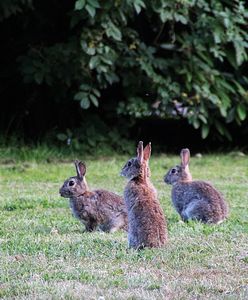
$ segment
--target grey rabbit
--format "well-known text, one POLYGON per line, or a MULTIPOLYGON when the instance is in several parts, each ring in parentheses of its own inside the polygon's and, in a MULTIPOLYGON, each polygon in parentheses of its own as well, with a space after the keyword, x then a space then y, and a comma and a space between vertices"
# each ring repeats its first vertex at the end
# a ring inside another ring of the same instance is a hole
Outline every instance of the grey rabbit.
POLYGON ((112 192, 101 189, 90 191, 85 178, 86 171, 86 167, 85 163, 76 160, 75 164, 77 175, 66 180, 59 191, 61 196, 66 198, 70 198, 70 205, 74 216, 80 220, 85 226, 85 231, 93 231, 99 228, 101 230, 107 232, 114 232, 120 229, 127 230, 127 210, 123 198, 112 192))
POLYGON ((128 215, 128 244, 130 248, 139 249, 146 247, 161 247, 165 245, 167 241, 167 226, 163 212, 157 197, 157 193, 150 180, 149 160, 151 153, 151 142, 143 150, 143 142, 140 141, 137 150, 137 157, 131 159, 126 163, 121 172, 121 175, 127 177, 129 180, 124 191, 124 199, 127 207, 128 215))
POLYGON ((172 185, 172 201, 176 210, 180 215, 183 221, 186 221, 190 219, 198 220, 204 223, 210 223, 219 224, 228 217, 228 205, 223 197, 211 184, 204 181, 193 181, 189 169, 190 152, 187 148, 181 150, 180 157, 181 155, 181 165, 171 168, 165 176, 164 178, 164 182, 172 185))

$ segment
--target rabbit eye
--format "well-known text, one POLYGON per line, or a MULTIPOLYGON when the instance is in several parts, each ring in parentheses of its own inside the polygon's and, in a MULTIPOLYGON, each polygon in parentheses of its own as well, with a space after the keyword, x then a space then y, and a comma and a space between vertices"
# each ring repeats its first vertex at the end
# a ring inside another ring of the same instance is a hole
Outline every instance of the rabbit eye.
POLYGON ((129 161, 127 165, 129 166, 127 167, 129 167, 133 164, 129 161))
POLYGON ((176 172, 176 169, 172 169, 171 172, 173 174, 177 173, 176 172))
POLYGON ((74 181, 72 180, 69 181, 69 186, 73 186, 74 185, 74 181))

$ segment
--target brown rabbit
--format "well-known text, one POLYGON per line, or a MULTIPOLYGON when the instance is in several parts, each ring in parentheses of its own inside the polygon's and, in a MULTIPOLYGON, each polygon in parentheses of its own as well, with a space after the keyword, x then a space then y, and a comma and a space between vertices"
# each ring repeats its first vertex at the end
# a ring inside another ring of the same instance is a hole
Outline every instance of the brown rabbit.
POLYGON ((145 247, 161 247, 165 245, 167 241, 167 228, 165 218, 159 202, 157 198, 157 194, 155 189, 150 180, 149 160, 151 153, 151 143, 149 143, 143 151, 143 142, 140 141, 137 149, 137 157, 131 159, 126 163, 121 172, 121 175, 127 177, 129 180, 125 188, 124 197, 128 213, 128 246, 135 249, 141 249, 145 247))
POLYGON ((101 189, 93 191, 90 191, 85 178, 86 170, 86 165, 80 161, 75 161, 77 176, 71 177, 65 181, 59 192, 62 197, 70 198, 70 205, 74 216, 80 220, 85 225, 86 231, 93 231, 98 228, 103 231, 108 232, 114 232, 117 230, 122 229, 127 230, 127 210, 123 198, 111 192, 101 189))
POLYGON ((172 184, 172 201, 175 208, 180 215, 182 220, 186 221, 190 219, 202 221, 204 223, 221 223, 228 215, 228 206, 223 197, 212 185, 204 181, 193 181, 189 169, 190 152, 189 149, 182 149, 180 154, 181 158, 181 165, 171 168, 165 176, 164 179, 165 183, 172 184))

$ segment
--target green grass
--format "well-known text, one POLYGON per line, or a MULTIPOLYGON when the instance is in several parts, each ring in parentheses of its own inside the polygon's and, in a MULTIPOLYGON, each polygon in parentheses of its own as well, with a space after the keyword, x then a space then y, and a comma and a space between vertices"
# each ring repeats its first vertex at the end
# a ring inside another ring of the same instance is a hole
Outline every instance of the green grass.
MULTIPOLYGON (((163 183, 163 176, 169 167, 179 162, 176 156, 152 156, 151 161, 152 181, 157 189, 160 201, 168 221, 169 243, 165 249, 148 249, 138 252, 127 249, 126 233, 120 232, 112 234, 99 233, 83 233, 83 227, 71 214, 67 199, 59 197, 58 190, 64 180, 75 173, 73 164, 69 162, 73 157, 66 158, 54 153, 55 161, 47 159, 51 153, 48 149, 41 153, 34 151, 30 154, 1 151, 0 160, 0 299, 248 299, 248 211, 247 207, 248 191, 248 157, 225 155, 209 155, 202 158, 191 158, 191 171, 194 178, 209 180, 225 195, 230 206, 230 218, 220 226, 210 226, 192 222, 185 224, 180 221, 170 202, 170 187, 163 183)), ((118 175, 127 157, 121 156, 108 158, 87 159, 88 173, 87 179, 91 188, 105 188, 122 195, 126 180, 118 175)))

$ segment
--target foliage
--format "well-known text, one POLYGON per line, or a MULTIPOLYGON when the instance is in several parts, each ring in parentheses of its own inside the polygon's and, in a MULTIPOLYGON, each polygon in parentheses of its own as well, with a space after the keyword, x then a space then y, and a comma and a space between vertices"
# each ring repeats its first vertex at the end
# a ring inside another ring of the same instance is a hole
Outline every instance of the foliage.
POLYGON ((13 15, 24 12, 26 8, 31 8, 32 6, 32 0, 1 0, 0 5, 0 21, 1 21, 13 15))
POLYGON ((57 137, 63 146, 67 145, 73 151, 97 155, 102 154, 106 155, 107 154, 111 155, 113 152, 118 153, 132 153, 134 145, 128 141, 126 129, 128 125, 124 125, 119 122, 119 127, 113 127, 107 126, 104 122, 100 120, 98 116, 91 114, 89 117, 84 119, 84 123, 78 128, 71 129, 67 128, 65 132, 61 132, 57 134, 57 137))
MULTIPOLYGON (((97 110, 100 117, 105 104, 104 92, 110 90, 111 113, 111 117, 116 114, 127 120, 154 116, 160 118, 186 118, 193 127, 201 130, 202 138, 206 138, 212 130, 229 139, 232 138, 227 128, 230 123, 242 124, 248 117, 248 76, 247 72, 248 46, 248 34, 247 30, 248 14, 247 4, 243 1, 222 0, 157 0, 153 1, 141 0, 132 1, 128 0, 120 1, 76 0, 73 7, 65 7, 66 22, 65 38, 52 42, 44 40, 33 42, 18 59, 21 74, 26 84, 46 85, 53 91, 54 99, 59 102, 64 98, 77 101, 83 110, 97 110), (111 93, 112 86, 118 86, 118 97, 111 93)), ((25 5, 30 6, 30 1, 19 1, 19 7, 25 5)), ((59 9, 60 1, 53 1, 54 9, 59 9)), ((12 0, 11 13, 15 13, 14 6, 16 1, 12 0)), ((5 9, 4 17, 9 16, 5 9)), ((33 12, 36 8, 33 2, 33 12)))

